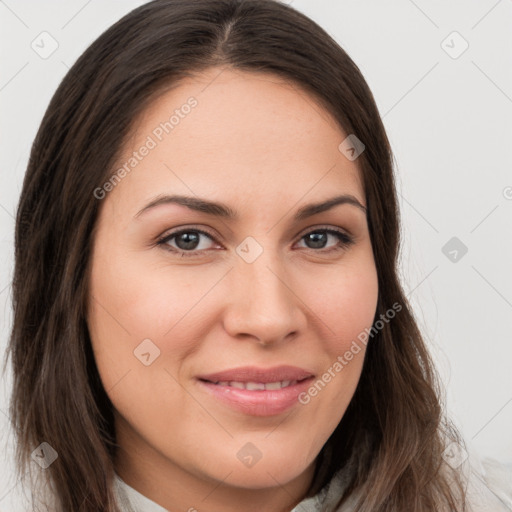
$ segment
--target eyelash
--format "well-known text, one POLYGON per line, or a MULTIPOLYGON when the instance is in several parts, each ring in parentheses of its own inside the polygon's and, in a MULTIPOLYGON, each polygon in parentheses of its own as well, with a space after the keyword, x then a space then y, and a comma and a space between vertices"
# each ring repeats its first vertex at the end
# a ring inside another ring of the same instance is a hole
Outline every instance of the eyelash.
MULTIPOLYGON (((306 248, 307 250, 319 253, 329 253, 344 250, 356 242, 351 236, 340 230, 324 227, 318 227, 304 234, 300 239, 301 240, 311 233, 326 233, 331 234, 337 237, 340 243, 335 247, 327 249, 316 249, 306 248)), ((193 232, 203 234, 216 242, 215 237, 211 234, 201 229, 189 227, 191 228, 181 229, 165 235, 157 240, 156 245, 159 246, 166 246, 169 241, 178 236, 184 233, 188 233, 193 232)), ((170 252, 179 254, 183 257, 198 257, 201 252, 210 250, 212 249, 206 249, 202 251, 193 250, 187 251, 180 250, 173 247, 168 246, 162 248, 170 252)))

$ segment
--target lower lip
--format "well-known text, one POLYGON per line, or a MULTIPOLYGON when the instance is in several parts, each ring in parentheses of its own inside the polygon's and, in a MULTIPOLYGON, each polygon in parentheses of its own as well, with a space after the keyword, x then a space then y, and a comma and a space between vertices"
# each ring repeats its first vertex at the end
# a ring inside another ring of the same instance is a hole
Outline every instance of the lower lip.
POLYGON ((254 416, 269 416, 281 414, 290 408, 294 405, 299 403, 298 396, 308 388, 314 376, 290 386, 276 390, 249 390, 226 386, 221 386, 210 382, 198 380, 203 389, 204 389, 222 402, 243 413, 254 416))

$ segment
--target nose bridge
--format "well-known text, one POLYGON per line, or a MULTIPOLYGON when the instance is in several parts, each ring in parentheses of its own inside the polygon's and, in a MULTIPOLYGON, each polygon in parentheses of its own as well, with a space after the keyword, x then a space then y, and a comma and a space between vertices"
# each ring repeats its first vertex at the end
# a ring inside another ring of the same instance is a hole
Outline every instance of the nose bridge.
MULTIPOLYGON (((226 318, 226 328, 234 335, 243 333, 254 336, 265 342, 276 341, 302 328, 299 302, 292 291, 292 283, 287 282, 288 277, 283 261, 274 249, 266 248, 254 260, 250 258, 244 259, 243 255, 237 260, 231 276, 233 280, 231 306, 226 318)), ((253 245, 245 254, 249 254, 255 249, 253 245)))

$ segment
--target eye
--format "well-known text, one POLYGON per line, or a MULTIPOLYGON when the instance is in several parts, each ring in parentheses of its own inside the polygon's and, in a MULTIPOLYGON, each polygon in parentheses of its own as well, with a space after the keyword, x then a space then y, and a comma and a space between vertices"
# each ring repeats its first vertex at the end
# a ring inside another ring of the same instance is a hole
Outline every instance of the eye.
POLYGON ((208 250, 208 248, 201 244, 201 238, 205 237, 213 241, 214 237, 207 232, 199 229, 186 228, 166 235, 162 238, 158 240, 157 244, 162 246, 166 249, 173 252, 177 252, 183 256, 197 256, 197 252, 203 250, 208 250))
POLYGON ((316 252, 330 252, 345 249, 354 243, 354 239, 349 235, 341 230, 330 228, 318 228, 309 232, 301 237, 301 241, 304 240, 306 244, 309 244, 308 249, 312 249, 316 252), (329 238, 330 237, 334 238, 336 242, 333 246, 326 248, 329 238), (316 251, 316 249, 320 249, 323 251, 316 251))
MULTIPOLYGON (((201 240, 202 238, 209 239, 210 243, 215 241, 214 236, 203 230, 195 228, 186 228, 166 234, 157 241, 157 245, 162 246, 168 251, 178 253, 183 257, 196 256, 200 256, 201 252, 210 250, 213 248, 208 246, 208 241, 201 240)), ((309 232, 300 238, 300 241, 304 240, 307 245, 306 248, 315 252, 324 253, 345 249, 354 243, 354 239, 346 233, 337 229, 321 227, 309 232), (328 247, 329 238, 333 238, 335 242, 334 246, 328 247)))

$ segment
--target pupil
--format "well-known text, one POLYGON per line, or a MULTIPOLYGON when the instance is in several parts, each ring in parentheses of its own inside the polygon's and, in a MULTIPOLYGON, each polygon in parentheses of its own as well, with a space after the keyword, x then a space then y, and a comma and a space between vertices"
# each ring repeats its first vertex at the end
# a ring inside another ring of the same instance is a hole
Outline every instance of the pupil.
POLYGON ((317 233, 310 233, 310 234, 306 236, 309 237, 309 242, 313 242, 313 248, 323 248, 325 245, 327 241, 327 233, 315 232, 317 233))
POLYGON ((199 240, 199 233, 188 232, 187 233, 183 233, 176 238, 176 243, 179 248, 184 250, 196 248, 199 240))

